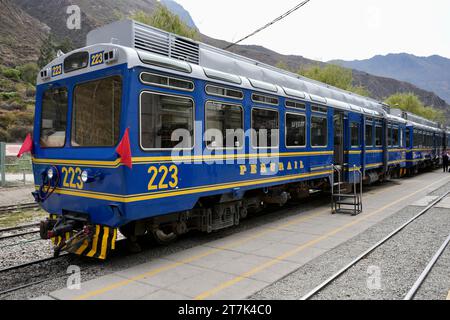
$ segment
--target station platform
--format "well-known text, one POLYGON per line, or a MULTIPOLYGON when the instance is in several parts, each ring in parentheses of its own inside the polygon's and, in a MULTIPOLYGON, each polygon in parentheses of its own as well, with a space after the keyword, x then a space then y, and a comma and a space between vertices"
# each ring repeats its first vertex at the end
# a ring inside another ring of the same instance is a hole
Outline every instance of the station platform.
MULTIPOLYGON (((62 288, 37 299, 103 300, 114 299, 124 300, 229 299, 244 299, 248 297, 289 274, 320 255, 361 233, 372 226, 410 205, 425 206, 435 200, 429 193, 450 182, 450 175, 435 171, 407 179, 402 179, 372 188, 363 195, 363 212, 357 216, 336 214, 332 215, 328 204, 262 225, 173 254, 162 257, 82 283, 79 291, 62 288)), ((450 197, 440 203, 439 206, 450 209, 450 197)))

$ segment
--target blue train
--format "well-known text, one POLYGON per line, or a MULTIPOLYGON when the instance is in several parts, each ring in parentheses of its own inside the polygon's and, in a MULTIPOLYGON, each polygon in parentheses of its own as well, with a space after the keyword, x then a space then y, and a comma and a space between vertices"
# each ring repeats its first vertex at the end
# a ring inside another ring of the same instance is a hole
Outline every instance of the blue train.
POLYGON ((309 195, 311 189, 330 189, 330 175, 339 166, 343 181, 353 183, 360 172, 365 183, 416 173, 419 169, 439 165, 441 153, 450 140, 450 133, 436 124, 416 116, 392 109, 378 101, 356 95, 216 48, 155 29, 133 21, 125 20, 92 31, 87 37, 87 46, 66 54, 62 53, 39 73, 38 79, 35 123, 33 135, 33 167, 36 186, 35 199, 51 216, 41 223, 41 238, 53 240, 56 255, 63 251, 104 260, 115 247, 118 230, 132 241, 143 235, 151 235, 160 243, 167 243, 191 230, 210 232, 239 224, 240 220, 270 204, 283 205, 290 199, 301 199, 309 195))

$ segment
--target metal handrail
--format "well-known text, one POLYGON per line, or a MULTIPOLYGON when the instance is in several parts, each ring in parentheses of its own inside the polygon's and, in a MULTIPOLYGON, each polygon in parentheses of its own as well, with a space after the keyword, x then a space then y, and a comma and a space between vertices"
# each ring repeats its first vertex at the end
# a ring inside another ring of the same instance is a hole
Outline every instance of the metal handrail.
POLYGON ((342 193, 341 192, 341 175, 342 171, 339 168, 339 167, 334 164, 332 164, 332 194, 334 194, 334 172, 336 171, 338 174, 338 194, 342 193))
MULTIPOLYGON (((361 206, 361 212, 362 210, 362 205, 363 185, 363 177, 362 173, 361 168, 354 165, 354 171, 352 172, 357 172, 359 176, 359 183, 360 187, 359 194, 360 197, 359 202, 361 206)), ((354 185, 354 195, 356 200, 357 195, 357 191, 356 187, 357 183, 355 178, 353 179, 354 185)))

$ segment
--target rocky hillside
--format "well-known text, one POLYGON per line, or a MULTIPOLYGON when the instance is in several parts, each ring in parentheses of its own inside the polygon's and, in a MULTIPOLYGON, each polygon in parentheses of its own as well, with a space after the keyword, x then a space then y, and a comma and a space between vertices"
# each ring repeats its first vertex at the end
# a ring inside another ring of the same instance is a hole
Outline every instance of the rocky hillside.
POLYGON ((409 54, 401 53, 403 54, 390 54, 383 56, 379 55, 367 60, 343 61, 340 60, 332 62, 346 67, 363 71, 375 75, 392 78, 402 81, 406 81, 426 90, 433 91, 448 102, 450 102, 450 59, 435 55, 428 57, 419 57, 409 54))
POLYGON ((19 60, 21 65, 23 63, 37 61, 39 54, 39 49, 43 41, 47 36, 50 29, 44 24, 39 22, 39 20, 31 16, 23 10, 13 4, 11 0, 0 0, 0 64, 8 66, 16 66, 19 60))

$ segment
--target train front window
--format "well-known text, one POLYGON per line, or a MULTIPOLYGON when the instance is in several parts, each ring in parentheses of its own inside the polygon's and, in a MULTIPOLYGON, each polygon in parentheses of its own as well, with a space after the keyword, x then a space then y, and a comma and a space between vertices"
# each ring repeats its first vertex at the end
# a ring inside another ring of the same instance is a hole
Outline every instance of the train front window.
POLYGON ((121 78, 117 76, 84 83, 76 86, 74 91, 73 104, 72 131, 72 146, 77 147, 111 147, 117 144, 119 138, 120 126, 120 115, 121 107, 122 85, 121 78))
POLYGON ((68 101, 68 92, 66 88, 54 88, 46 91, 43 96, 42 103, 40 137, 40 146, 44 148, 59 148, 64 146, 66 137, 66 136, 68 101))
POLYGON ((141 96, 140 107, 140 113, 141 117, 140 121, 141 143, 142 149, 170 149, 174 148, 181 149, 188 149, 193 148, 194 144, 193 130, 194 126, 194 103, 191 98, 153 93, 149 92, 143 92, 141 96))

